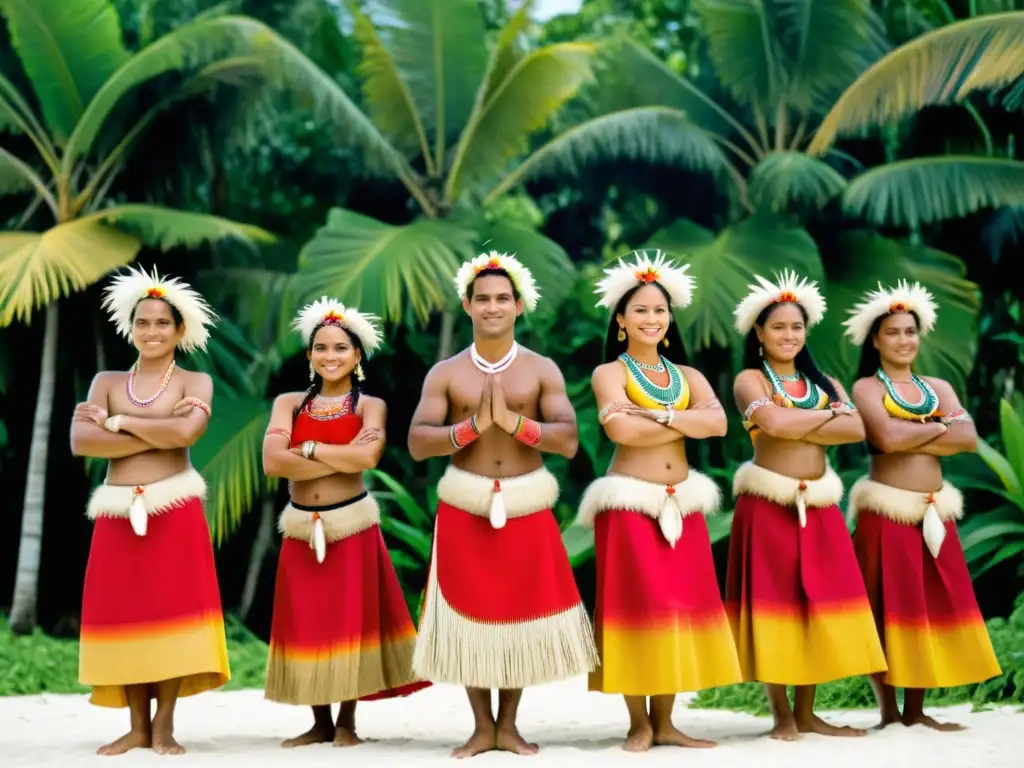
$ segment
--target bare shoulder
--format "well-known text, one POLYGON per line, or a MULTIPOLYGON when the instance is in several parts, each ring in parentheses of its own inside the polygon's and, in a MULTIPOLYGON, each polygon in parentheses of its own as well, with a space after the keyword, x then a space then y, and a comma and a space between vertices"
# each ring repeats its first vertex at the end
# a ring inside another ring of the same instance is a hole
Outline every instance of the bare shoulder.
POLYGON ((928 384, 935 390, 937 394, 955 394, 955 391, 948 381, 936 377, 928 376, 920 376, 920 378, 928 384))
POLYGON ((734 389, 742 387, 759 386, 764 388, 767 383, 767 380, 762 372, 758 369, 745 369, 736 376, 734 383, 734 389))
POLYGON ((541 375, 546 376, 554 375, 561 376, 561 372, 554 360, 530 349, 520 345, 518 355, 541 375))
POLYGON ((441 381, 448 381, 460 370, 464 368, 470 363, 470 359, 468 349, 464 349, 448 358, 447 358, 436 363, 427 371, 426 380, 434 382, 441 381))
POLYGON ((93 386, 105 387, 127 380, 128 373, 124 371, 100 371, 95 374, 92 382, 93 386))
POLYGON ((299 406, 307 392, 287 392, 277 396, 274 401, 274 409, 279 408, 293 410, 299 406))
POLYGON ((366 395, 360 395, 359 400, 359 407, 360 413, 366 409, 382 411, 386 411, 387 407, 386 401, 378 397, 366 395))
POLYGON ((675 367, 688 381, 697 380, 706 380, 706 378, 702 372, 691 366, 672 363, 675 367))
POLYGON ((856 380, 853 385, 852 390, 852 394, 857 395, 869 395, 878 392, 881 388, 881 383, 873 376, 867 376, 856 380))
POLYGON ((183 383, 190 386, 208 386, 212 388, 213 381, 210 375, 204 372, 187 370, 179 367, 175 370, 180 373, 183 383))

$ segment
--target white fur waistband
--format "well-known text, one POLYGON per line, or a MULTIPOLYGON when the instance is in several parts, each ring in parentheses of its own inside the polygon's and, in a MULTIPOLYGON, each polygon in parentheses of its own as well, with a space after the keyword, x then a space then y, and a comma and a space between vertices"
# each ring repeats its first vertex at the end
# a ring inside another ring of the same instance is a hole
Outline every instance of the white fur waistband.
POLYGON ((105 483, 97 487, 93 492, 88 502, 86 515, 89 519, 94 520, 99 517, 128 518, 131 507, 137 496, 141 496, 148 515, 155 515, 175 505, 192 498, 197 498, 201 501, 205 501, 207 489, 204 479, 193 467, 177 474, 145 485, 109 485, 105 483))
MULTIPOLYGON (((351 504, 343 504, 331 509, 319 511, 319 518, 322 522, 326 541, 333 542, 352 536, 380 523, 380 512, 378 502, 370 493, 363 498, 351 504)), ((313 537, 314 512, 296 509, 290 502, 285 507, 279 518, 278 528, 284 537, 309 542, 313 537)))
POLYGON ((734 498, 744 494, 757 496, 781 505, 791 507, 796 506, 798 496, 802 493, 805 506, 810 507, 827 507, 840 502, 843 496, 843 482, 830 466, 826 466, 825 472, 820 478, 803 480, 786 476, 756 465, 751 460, 740 466, 735 475, 733 485, 734 498))
POLYGON ((507 518, 522 517, 554 507, 559 495, 558 480, 544 467, 523 475, 505 478, 495 478, 474 474, 449 465, 437 486, 437 493, 440 500, 465 512, 485 517, 490 516, 496 480, 499 484, 507 518))
POLYGON ((867 477, 862 477, 850 488, 848 516, 852 523, 861 510, 873 512, 896 522, 912 525, 922 524, 930 502, 933 503, 941 521, 958 520, 963 516, 963 497, 960 491, 948 482, 944 482, 941 489, 933 494, 904 490, 875 481, 867 477))
POLYGON ((714 515, 718 510, 721 499, 721 493, 716 483, 704 474, 690 470, 688 477, 683 481, 672 486, 650 482, 622 475, 609 475, 595 480, 586 490, 580 502, 576 524, 591 528, 597 515, 607 510, 629 510, 657 519, 670 495, 674 497, 682 516, 700 512, 706 515, 714 515))

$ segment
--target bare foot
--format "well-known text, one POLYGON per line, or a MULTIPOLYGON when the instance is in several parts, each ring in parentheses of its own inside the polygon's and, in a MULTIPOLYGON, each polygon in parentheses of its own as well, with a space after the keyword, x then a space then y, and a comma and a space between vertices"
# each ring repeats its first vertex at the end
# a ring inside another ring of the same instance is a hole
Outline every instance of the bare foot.
POLYGON ((930 717, 922 713, 915 715, 911 715, 904 718, 903 723, 907 726, 921 725, 942 732, 953 732, 965 730, 966 726, 956 723, 941 723, 930 717))
POLYGON ((164 718, 154 717, 152 725, 152 747, 155 752, 162 755, 180 755, 186 752, 185 748, 178 743, 174 738, 173 731, 173 725, 168 718, 164 718))
POLYGON ((285 748, 290 748, 304 746, 314 744, 331 742, 335 737, 335 728, 327 726, 314 725, 310 730, 296 737, 288 739, 282 742, 281 746, 285 748))
POLYGON ((519 733, 514 726, 510 728, 499 728, 497 732, 496 744, 496 748, 501 751, 505 751, 520 755, 533 755, 539 753, 539 745, 527 742, 519 733))
POLYGON ((861 737, 867 735, 867 731, 863 729, 859 729, 846 726, 838 726, 832 725, 823 720, 816 715, 812 715, 808 721, 798 722, 796 724, 797 730, 801 733, 812 733, 820 735, 840 737, 861 737))
POLYGON ((784 741, 797 741, 800 737, 800 733, 794 720, 782 723, 778 723, 767 735, 769 738, 784 741))
POLYGON ((99 748, 97 754, 106 756, 123 754, 132 749, 139 748, 147 748, 151 747, 152 743, 150 734, 145 731, 137 731, 133 730, 116 740, 99 748))
POLYGON ((363 743, 363 740, 358 737, 353 729, 343 726, 335 728, 333 739, 333 746, 338 747, 344 747, 355 746, 363 743))
POLYGON ((874 730, 882 730, 891 725, 900 724, 904 724, 903 719, 898 714, 894 715, 883 715, 879 723, 874 728, 874 730))
POLYGON ((664 726, 658 728, 654 733, 653 740, 653 744, 657 746, 674 746, 692 748, 709 748, 716 747, 717 743, 709 740, 697 739, 690 737, 669 723, 664 726))
POLYGON ((654 735, 653 730, 650 724, 646 723, 640 726, 631 727, 623 744, 622 749, 628 752, 646 752, 653 746, 654 740, 654 735))
POLYGON ((485 729, 476 729, 468 741, 463 745, 453 750, 452 757, 461 759, 474 756, 495 749, 496 745, 496 733, 492 726, 485 729))

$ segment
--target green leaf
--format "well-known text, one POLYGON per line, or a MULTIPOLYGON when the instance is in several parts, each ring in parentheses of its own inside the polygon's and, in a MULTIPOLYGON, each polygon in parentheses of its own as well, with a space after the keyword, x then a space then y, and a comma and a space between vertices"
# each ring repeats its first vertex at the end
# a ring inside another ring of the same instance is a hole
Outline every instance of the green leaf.
POLYGON ((979 437, 977 447, 978 455, 984 462, 999 478, 1005 488, 1011 495, 1019 497, 1022 492, 1022 486, 1020 477, 1015 469, 1008 460, 987 442, 979 437))
POLYGON ((878 283, 891 287, 901 279, 919 282, 932 292, 940 309, 939 321, 930 335, 922 340, 916 367, 922 373, 947 380, 958 392, 963 392, 967 376, 973 366, 976 349, 977 323, 980 310, 979 287, 965 278, 965 265, 958 257, 928 247, 896 241, 867 231, 850 231, 840 236, 835 247, 835 258, 830 259, 825 293, 828 311, 822 324, 813 331, 813 351, 821 367, 841 381, 847 381, 855 374, 861 350, 851 344, 845 336, 842 323, 867 291, 878 289, 878 283))
POLYGON ((207 243, 232 240, 251 245, 258 243, 272 243, 276 238, 261 228, 210 215, 146 205, 130 204, 105 209, 83 217, 79 221, 101 221, 112 224, 135 235, 147 246, 165 251, 178 247, 193 247, 207 243))
POLYGON ((1015 485, 1020 486, 1019 478, 1024 477, 1024 426, 1018 413, 1007 400, 1003 399, 1000 402, 1000 427, 1002 441, 1006 451, 1006 458, 1018 481, 1015 485))
POLYGON ((850 183, 844 196, 843 207, 846 214, 862 217, 870 223, 912 227, 943 220, 963 217, 982 209, 1024 204, 1024 162, 999 158, 959 156, 918 158, 886 164, 862 174, 850 183))
POLYGON ((971 575, 973 580, 977 580, 980 576, 993 567, 1013 557, 1020 555, 1024 550, 1024 541, 1016 541, 1002 545, 995 554, 981 567, 973 571, 971 575))
POLYGON ((263 397, 217 397, 212 405, 212 415, 206 432, 191 451, 193 464, 206 480, 208 485, 206 509, 212 537, 219 547, 240 525, 246 513, 250 511, 268 484, 276 484, 277 480, 269 480, 264 476, 262 466, 262 442, 270 418, 272 403, 263 397))
POLYGON ((758 104, 764 110, 773 105, 781 93, 781 72, 775 49, 776 45, 763 3, 744 0, 697 0, 694 5, 700 18, 701 30, 707 41, 709 55, 719 80, 739 103, 746 105, 758 104))
POLYGON ((120 20, 110 0, 0 0, 0 12, 6 18, 12 45, 18 53, 25 72, 32 84, 46 121, 59 144, 68 139, 89 103, 103 84, 128 58, 121 36, 120 20))
POLYGON ((560 306, 572 290, 576 277, 576 271, 571 259, 559 244, 538 232, 497 222, 482 224, 478 229, 478 240, 481 250, 495 250, 514 254, 532 273, 538 286, 541 298, 539 308, 543 311, 553 310, 560 306))
POLYGON ((690 223, 673 225, 657 233, 641 247, 662 249, 680 261, 691 265, 690 273, 695 279, 694 303, 678 314, 680 328, 689 350, 714 346, 742 345, 744 341, 734 330, 733 310, 746 294, 755 274, 771 278, 773 273, 789 268, 812 280, 822 280, 823 270, 816 245, 804 229, 767 215, 757 215, 724 230, 709 243, 710 233, 698 233, 697 225, 690 223))
POLYGON ((841 175, 825 162, 800 152, 785 151, 769 153, 752 171, 748 183, 749 200, 757 209, 774 213, 786 213, 795 210, 813 211, 823 208, 846 188, 847 182, 841 175))
POLYGON ((420 530, 409 524, 390 516, 381 516, 381 527, 384 532, 407 545, 419 558, 422 563, 429 562, 432 539, 432 533, 420 530))
POLYGON ((706 518, 706 522, 710 539, 711 545, 728 538, 731 534, 731 530, 734 512, 730 512, 713 515, 706 518))
POLYGON ((390 322, 402 322, 408 306, 420 322, 426 322, 432 311, 439 311, 452 304, 455 296, 452 279, 460 263, 474 253, 475 234, 448 222, 423 218, 404 226, 390 225, 345 209, 334 208, 329 213, 327 222, 303 248, 299 256, 301 285, 307 296, 331 295, 346 304, 377 315, 390 322))
POLYGON ((368 476, 386 485, 390 490, 390 494, 374 493, 379 498, 387 498, 398 505, 410 523, 417 528, 424 531, 432 531, 434 526, 433 519, 430 514, 421 507, 415 499, 397 480, 382 470, 374 469, 367 472, 368 476))
POLYGON ((565 548, 572 568, 579 567, 594 557, 594 533, 592 529, 573 524, 562 532, 562 541, 565 548))
POLYGON ((0 147, 0 196, 27 191, 44 185, 42 181, 32 169, 16 157, 0 147))

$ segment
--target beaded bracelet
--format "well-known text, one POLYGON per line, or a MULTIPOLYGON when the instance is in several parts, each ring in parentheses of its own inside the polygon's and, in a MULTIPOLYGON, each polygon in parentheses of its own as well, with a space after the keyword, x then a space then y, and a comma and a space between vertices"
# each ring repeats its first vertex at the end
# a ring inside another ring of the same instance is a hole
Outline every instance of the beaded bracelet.
POLYGON ((453 446, 456 450, 460 450, 474 441, 479 437, 480 433, 477 427, 474 415, 467 419, 451 426, 449 433, 449 438, 453 446))
POLYGON ((512 433, 513 438, 531 447, 538 445, 541 441, 542 437, 542 429, 539 423, 520 415, 516 426, 512 433))
POLYGON ((964 410, 956 410, 945 416, 940 419, 941 423, 948 425, 960 422, 971 421, 972 419, 970 415, 964 410))
POLYGON ((765 397, 756 400, 750 403, 745 410, 743 414, 743 421, 749 421, 752 414, 758 409, 764 406, 771 405, 775 402, 770 398, 765 397))
POLYGON ((303 457, 307 459, 312 459, 314 458, 317 442, 312 440, 303 441, 301 448, 303 457))
POLYGON ((195 397, 187 397, 182 401, 189 404, 195 408, 198 408, 206 413, 209 418, 212 415, 210 406, 200 399, 195 397))
POLYGON ((121 414, 107 418, 104 422, 103 427, 108 431, 116 433, 120 431, 121 414))

